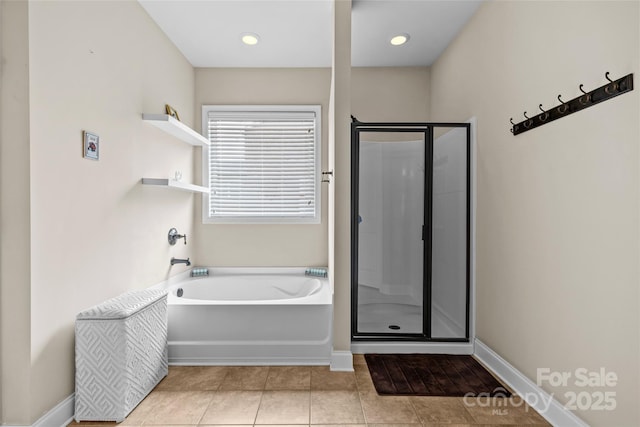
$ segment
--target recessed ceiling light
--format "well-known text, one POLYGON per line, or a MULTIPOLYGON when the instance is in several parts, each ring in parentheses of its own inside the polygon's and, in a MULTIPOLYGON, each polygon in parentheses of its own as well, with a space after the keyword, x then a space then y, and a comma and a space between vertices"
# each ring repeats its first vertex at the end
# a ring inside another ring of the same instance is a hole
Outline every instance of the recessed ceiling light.
POLYGON ((259 40, 259 36, 257 34, 251 33, 245 33, 241 35, 241 39, 244 44, 252 46, 258 44, 259 40))
POLYGON ((404 44, 409 40, 410 36, 407 34, 400 34, 393 36, 390 41, 391 44, 395 46, 403 45, 404 44))

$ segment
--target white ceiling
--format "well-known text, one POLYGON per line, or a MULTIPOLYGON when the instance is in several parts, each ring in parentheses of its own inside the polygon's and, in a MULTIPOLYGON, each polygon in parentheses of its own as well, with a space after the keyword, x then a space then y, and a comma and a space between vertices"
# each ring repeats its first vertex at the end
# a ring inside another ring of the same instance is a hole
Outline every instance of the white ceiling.
POLYGON ((465 25, 480 5, 481 1, 435 0, 355 0, 352 7, 352 66, 430 66, 446 48, 465 25), (411 35, 409 41, 401 46, 393 46, 388 42, 395 34, 404 33, 411 35))
MULTIPOLYGON (((332 43, 332 2, 328 0, 137 0, 194 67, 330 67, 332 43), (254 46, 244 45, 240 39, 242 33, 259 34, 260 42, 254 46)), ((352 66, 430 66, 464 26, 483 0, 354 0, 352 8, 352 66), (404 45, 395 47, 389 44, 390 37, 399 33, 408 33, 411 39, 404 45)))

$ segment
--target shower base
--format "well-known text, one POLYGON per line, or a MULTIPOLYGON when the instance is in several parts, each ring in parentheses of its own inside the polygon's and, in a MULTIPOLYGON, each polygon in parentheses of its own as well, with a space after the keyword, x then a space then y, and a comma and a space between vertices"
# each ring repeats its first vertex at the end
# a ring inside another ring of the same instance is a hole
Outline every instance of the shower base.
POLYGON ((405 333, 421 333, 423 328, 422 325, 422 307, 415 305, 387 303, 374 303, 372 304, 361 304, 358 308, 358 328, 360 332, 369 332, 373 333, 382 332, 386 333, 390 332, 405 333))
MULTIPOLYGON (((414 297, 410 296, 386 295, 372 287, 361 284, 358 288, 360 304, 358 306, 358 332, 365 333, 376 333, 419 334, 423 332, 423 312, 421 295, 414 297)), ((386 353, 419 352, 461 354, 470 354, 474 351, 470 343, 406 342, 368 342, 358 341, 351 344, 353 349, 366 353, 375 352, 386 353)), ((435 338, 440 337, 464 337, 464 331, 452 324, 450 320, 441 311, 434 307, 431 314, 431 336, 435 338)))
MULTIPOLYGON (((376 303, 374 304, 363 304, 359 305, 358 312, 359 332, 384 333, 392 332, 403 333, 423 333, 422 316, 422 307, 415 305, 387 303, 376 303)), ((455 333, 440 314, 436 310, 432 316, 432 336, 456 336, 455 333)))

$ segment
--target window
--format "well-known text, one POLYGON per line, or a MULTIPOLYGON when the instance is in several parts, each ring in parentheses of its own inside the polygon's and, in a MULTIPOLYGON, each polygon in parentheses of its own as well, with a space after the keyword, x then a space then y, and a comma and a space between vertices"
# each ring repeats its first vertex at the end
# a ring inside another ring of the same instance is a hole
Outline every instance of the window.
POLYGON ((203 206, 203 222, 208 223, 320 223, 320 106, 203 106, 203 132, 210 142, 210 146, 204 150, 203 167, 204 181, 209 183, 209 193, 205 194, 203 206))

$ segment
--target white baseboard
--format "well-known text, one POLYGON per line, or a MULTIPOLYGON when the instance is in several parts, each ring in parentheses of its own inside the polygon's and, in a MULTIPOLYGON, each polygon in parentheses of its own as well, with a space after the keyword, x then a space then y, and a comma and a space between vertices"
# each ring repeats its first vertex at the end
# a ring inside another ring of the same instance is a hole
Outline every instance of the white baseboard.
POLYGON ((332 351, 331 357, 330 368, 331 371, 353 371, 353 357, 351 351, 332 351))
POLYGON ((72 394, 65 399, 49 411, 34 423, 31 427, 65 427, 73 421, 75 409, 75 394, 72 394))
POLYGON ((573 426, 578 427, 589 427, 586 423, 566 408, 551 395, 544 390, 501 357, 490 348, 476 338, 474 356, 482 363, 494 373, 517 394, 522 398, 552 425, 567 427, 573 426))

